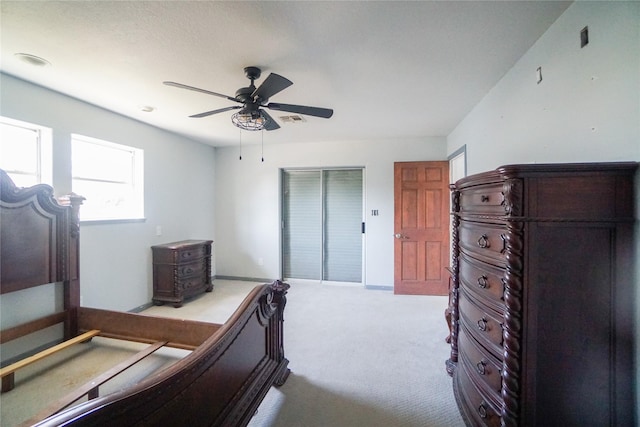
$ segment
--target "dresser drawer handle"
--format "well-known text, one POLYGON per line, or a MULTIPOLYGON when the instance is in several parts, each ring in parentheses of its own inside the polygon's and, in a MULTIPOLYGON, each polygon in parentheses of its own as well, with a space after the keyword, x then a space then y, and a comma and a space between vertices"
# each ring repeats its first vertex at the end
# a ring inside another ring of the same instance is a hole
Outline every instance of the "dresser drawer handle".
POLYGON ((481 202, 485 203, 489 201, 489 199, 490 199, 488 195, 481 195, 481 202))
POLYGON ((477 243, 480 248, 489 248, 490 246, 489 239, 488 241, 488 236, 485 234, 484 234, 478 239, 477 243))
POLYGON ((477 409, 477 411, 480 417, 484 419, 485 418, 488 416, 486 404, 485 402, 482 402, 477 409))
POLYGON ((183 252, 182 255, 183 258, 186 258, 191 256, 191 252, 183 252))
POLYGON ((479 375, 486 375, 487 373, 486 367, 487 363, 485 360, 480 360, 476 365, 476 369, 479 375))
POLYGON ((477 321, 477 325, 479 329, 479 330, 483 331, 483 332, 487 330, 487 326, 488 322, 486 318, 484 317, 477 321))
POLYGON ((483 275, 477 279, 477 283, 480 288, 485 289, 487 288, 489 283, 486 275, 483 275))

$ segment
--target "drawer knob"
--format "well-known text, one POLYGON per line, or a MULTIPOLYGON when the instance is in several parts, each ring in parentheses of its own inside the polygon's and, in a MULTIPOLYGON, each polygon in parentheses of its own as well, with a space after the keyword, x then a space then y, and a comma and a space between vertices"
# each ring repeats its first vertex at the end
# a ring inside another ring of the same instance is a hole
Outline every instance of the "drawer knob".
POLYGON ((484 419, 485 418, 488 416, 486 404, 485 402, 482 402, 477 409, 477 411, 480 417, 484 419))
POLYGON ((481 202, 485 203, 489 201, 489 199, 490 199, 488 195, 481 195, 481 202))
POLYGON ((487 373, 486 367, 487 363, 485 360, 480 360, 476 365, 476 369, 479 375, 486 375, 487 373))
POLYGON ((486 275, 483 275, 477 279, 477 283, 480 288, 485 289, 488 287, 488 279, 486 275))
POLYGON ((484 234, 478 239, 477 243, 480 248, 489 248, 490 246, 489 239, 488 241, 488 236, 485 234, 484 234))
POLYGON ((477 321, 477 325, 480 331, 486 331, 488 322, 486 318, 484 317, 477 321))

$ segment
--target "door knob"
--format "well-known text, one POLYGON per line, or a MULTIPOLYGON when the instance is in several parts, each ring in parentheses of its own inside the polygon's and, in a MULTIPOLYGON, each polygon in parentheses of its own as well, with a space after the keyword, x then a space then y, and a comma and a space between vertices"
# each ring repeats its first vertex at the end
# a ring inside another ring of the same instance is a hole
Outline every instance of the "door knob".
POLYGON ((397 239, 402 239, 406 237, 402 235, 403 234, 398 233, 393 236, 397 239))

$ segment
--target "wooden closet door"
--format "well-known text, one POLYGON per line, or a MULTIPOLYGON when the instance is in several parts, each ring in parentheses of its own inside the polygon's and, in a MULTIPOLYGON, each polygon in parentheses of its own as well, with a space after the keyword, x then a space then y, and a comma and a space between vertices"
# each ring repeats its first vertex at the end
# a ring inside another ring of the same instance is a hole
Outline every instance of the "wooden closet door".
POLYGON ((394 294, 448 295, 448 278, 445 268, 449 263, 449 187, 449 166, 447 161, 437 161, 433 162, 400 162, 394 164, 394 225, 394 294))

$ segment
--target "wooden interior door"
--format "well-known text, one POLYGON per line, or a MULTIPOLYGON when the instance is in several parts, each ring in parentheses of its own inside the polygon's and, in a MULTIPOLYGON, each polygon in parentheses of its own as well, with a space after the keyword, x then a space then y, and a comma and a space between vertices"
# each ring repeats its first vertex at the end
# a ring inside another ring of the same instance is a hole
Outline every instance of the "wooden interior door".
POLYGON ((433 162, 399 162, 394 165, 394 294, 441 295, 448 295, 448 275, 445 269, 449 264, 449 166, 446 160, 433 162))

